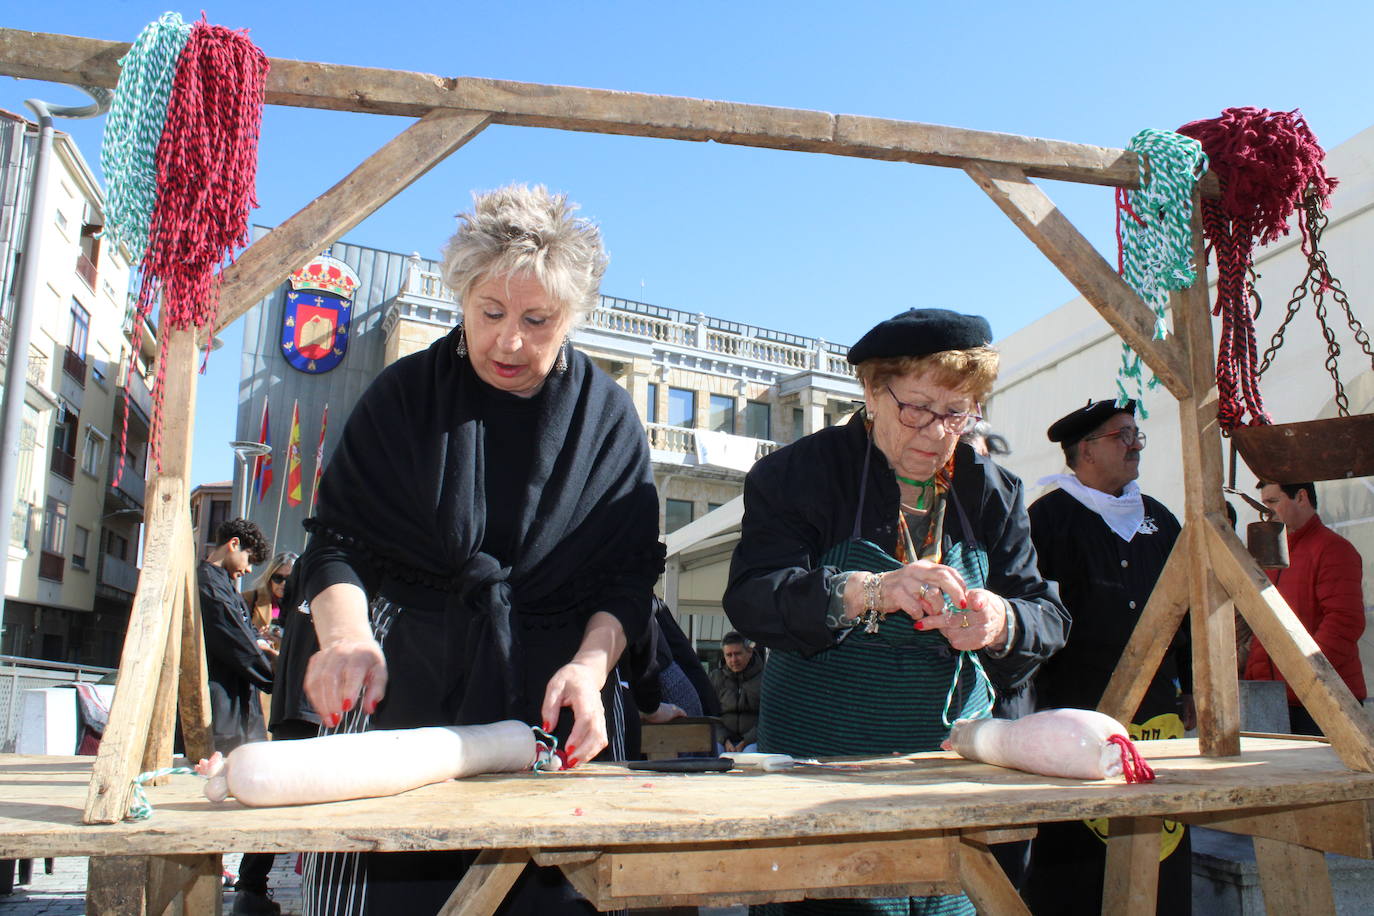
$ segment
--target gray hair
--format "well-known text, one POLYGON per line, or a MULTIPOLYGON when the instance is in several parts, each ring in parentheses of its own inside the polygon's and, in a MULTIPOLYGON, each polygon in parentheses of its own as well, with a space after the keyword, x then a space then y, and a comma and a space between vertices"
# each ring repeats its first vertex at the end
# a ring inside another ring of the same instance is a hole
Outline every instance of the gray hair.
POLYGON ((446 245, 443 254, 443 279, 462 303, 475 286, 489 277, 532 275, 556 303, 572 309, 574 322, 598 306, 600 283, 608 262, 598 227, 589 220, 573 216, 578 208, 562 194, 553 194, 543 186, 510 185, 487 193, 475 193, 471 212, 459 214, 459 228, 446 245))

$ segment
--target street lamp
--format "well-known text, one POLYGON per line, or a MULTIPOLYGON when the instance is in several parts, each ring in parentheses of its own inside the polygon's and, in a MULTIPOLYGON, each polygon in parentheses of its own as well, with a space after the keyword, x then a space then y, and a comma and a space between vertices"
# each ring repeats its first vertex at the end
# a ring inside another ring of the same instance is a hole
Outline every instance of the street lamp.
POLYGON ((240 496, 240 510, 239 517, 246 518, 248 513, 248 493, 249 481, 247 473, 247 466, 250 459, 255 459, 271 453, 271 446, 259 442, 239 440, 234 440, 229 443, 236 455, 239 467, 242 472, 242 488, 240 496))

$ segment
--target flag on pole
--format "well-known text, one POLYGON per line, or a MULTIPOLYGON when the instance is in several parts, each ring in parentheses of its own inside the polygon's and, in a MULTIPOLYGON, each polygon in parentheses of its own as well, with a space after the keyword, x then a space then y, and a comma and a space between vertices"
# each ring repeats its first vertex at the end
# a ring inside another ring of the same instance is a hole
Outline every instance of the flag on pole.
POLYGON ((312 488, 312 492, 308 514, 313 514, 320 481, 322 476, 324 443, 327 424, 327 413, 328 407, 327 403, 323 406, 320 432, 315 455, 315 467, 312 488))
MULTIPOLYGON (((254 459, 253 485, 257 492, 257 501, 261 503, 267 490, 271 487, 273 477, 271 452, 268 452, 254 459)), ((270 448, 270 435, 268 401, 264 397, 264 402, 260 430, 259 442, 270 448)))
POLYGON ((300 432, 298 406, 298 402, 293 402, 293 416, 287 455, 286 501, 289 506, 298 506, 302 501, 302 490, 300 448, 300 432))

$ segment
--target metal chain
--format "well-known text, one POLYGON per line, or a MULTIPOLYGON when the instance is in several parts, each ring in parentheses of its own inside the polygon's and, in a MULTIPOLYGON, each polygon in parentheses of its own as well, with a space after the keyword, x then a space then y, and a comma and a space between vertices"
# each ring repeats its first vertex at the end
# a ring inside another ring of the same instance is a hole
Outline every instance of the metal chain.
POLYGON ((1325 295, 1329 290, 1332 298, 1345 314, 1346 321, 1362 351, 1369 357, 1374 368, 1374 348, 1362 323, 1355 317, 1347 296, 1339 281, 1331 275, 1325 254, 1321 247, 1321 237, 1330 220, 1322 210, 1318 196, 1310 193, 1304 200, 1303 225, 1303 249, 1308 259, 1308 272, 1295 289, 1284 320, 1274 334, 1269 347, 1265 352, 1259 371, 1262 376, 1283 342, 1285 332, 1304 298, 1310 291, 1318 321, 1327 344, 1326 369, 1333 379, 1338 416, 1349 416, 1348 399, 1339 375, 1338 364, 1341 348, 1328 322, 1325 295))

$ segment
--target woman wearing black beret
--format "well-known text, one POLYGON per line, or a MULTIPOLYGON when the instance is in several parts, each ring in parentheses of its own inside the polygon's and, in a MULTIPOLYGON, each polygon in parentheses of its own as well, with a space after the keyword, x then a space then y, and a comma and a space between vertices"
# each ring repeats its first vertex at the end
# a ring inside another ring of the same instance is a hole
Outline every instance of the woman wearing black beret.
MULTIPOLYGON (((841 426, 824 429, 760 460, 746 477, 742 529, 723 601, 735 627, 772 651, 765 672, 758 733, 759 750, 805 757, 936 750, 956 719, 987 717, 997 699, 1014 705, 1041 662, 1063 646, 1070 622, 1054 587, 1039 576, 1019 480, 959 439, 980 417, 980 408, 996 377, 998 358, 986 319, 937 309, 912 309, 877 325, 848 354, 864 387, 865 409, 841 426)), ((848 902, 847 912, 974 913, 972 903, 961 896, 848 902)), ((811 903, 783 904, 771 912, 808 913, 811 903)))

